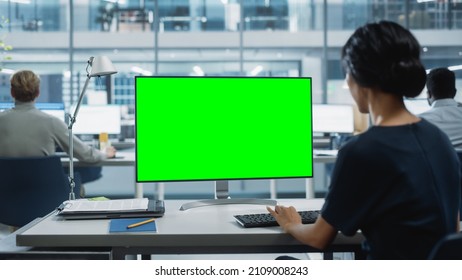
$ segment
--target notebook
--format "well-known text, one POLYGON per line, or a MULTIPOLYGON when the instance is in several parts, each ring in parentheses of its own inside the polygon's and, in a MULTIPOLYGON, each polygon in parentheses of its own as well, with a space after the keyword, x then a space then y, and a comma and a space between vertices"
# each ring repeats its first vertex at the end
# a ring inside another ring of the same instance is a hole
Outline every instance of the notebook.
POLYGON ((160 200, 148 200, 146 197, 141 199, 121 199, 97 201, 83 200, 78 200, 66 201, 58 207, 58 215, 70 220, 85 219, 105 219, 147 217, 161 217, 164 215, 165 211, 164 201, 160 200))
POLYGON ((157 226, 155 221, 149 222, 135 227, 127 228, 130 224, 131 225, 138 223, 141 223, 147 220, 146 218, 129 218, 125 219, 113 219, 110 221, 109 232, 111 233, 124 232, 157 232, 157 226))

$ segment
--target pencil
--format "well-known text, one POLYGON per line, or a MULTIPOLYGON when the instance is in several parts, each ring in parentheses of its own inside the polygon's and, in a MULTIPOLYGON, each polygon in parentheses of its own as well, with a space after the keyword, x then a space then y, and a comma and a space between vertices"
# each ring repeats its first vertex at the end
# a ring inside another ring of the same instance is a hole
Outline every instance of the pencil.
POLYGON ((146 220, 140 222, 128 225, 127 228, 128 229, 140 226, 151 222, 155 221, 155 218, 150 219, 146 220))

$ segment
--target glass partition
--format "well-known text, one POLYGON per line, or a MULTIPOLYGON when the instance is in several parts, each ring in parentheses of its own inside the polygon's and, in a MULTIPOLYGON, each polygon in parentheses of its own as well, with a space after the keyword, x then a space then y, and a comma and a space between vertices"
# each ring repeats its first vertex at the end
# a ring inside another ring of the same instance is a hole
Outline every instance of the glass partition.
MULTIPOLYGON (((383 19, 393 20, 411 28, 423 46, 423 58, 427 68, 442 66, 456 66, 462 64, 462 35, 462 1, 399 1, 395 0, 371 1, 340 0, 336 1, 312 0, 155 0, 100 0, 96 1, 80 0, 1 0, 0 5, 0 16, 7 20, 0 30, 3 42, 13 45, 12 60, 3 61, 3 68, 12 70, 30 68, 41 74, 62 75, 63 101, 68 103, 74 100, 80 89, 87 57, 104 54, 111 57, 119 71, 106 88, 109 102, 133 103, 133 91, 127 82, 136 75, 207 75, 304 76, 313 76, 313 103, 349 103, 351 99, 345 86, 339 60, 341 47, 353 29, 366 22, 383 19), (327 26, 324 26, 324 13, 328 16, 327 26), (69 24, 71 14, 74 20, 69 24), (77 80, 71 82, 70 77, 77 80)), ((460 69, 455 73, 460 80, 460 69)))
MULTIPOLYGON (((353 30, 364 23, 384 19, 396 21, 410 28, 422 45, 422 57, 427 68, 452 66, 461 70, 462 61, 462 0, 442 1, 352 0, 145 0, 0 0, 0 18, 4 18, 0 30, 0 40, 15 48, 7 53, 13 59, 0 61, 0 101, 10 101, 9 76, 17 69, 32 69, 42 77, 42 97, 63 102, 67 108, 77 100, 86 79, 86 63, 90 56, 107 55, 113 62, 118 71, 116 75, 90 81, 84 103, 102 102, 121 105, 123 138, 133 138, 134 110, 134 77, 158 75, 167 76, 237 76, 312 77, 312 103, 353 104, 344 80, 344 74, 340 66, 340 50, 353 30)), ((233 188, 256 191, 267 190, 267 181, 234 182, 233 188)), ((278 185, 299 192, 301 186, 304 191, 304 182, 278 180, 278 185)), ((456 70, 458 94, 455 99, 462 100, 462 71, 456 70)), ((315 186, 322 186, 327 182, 315 175, 315 186)), ((179 184, 179 193, 183 194, 183 186, 179 184)))

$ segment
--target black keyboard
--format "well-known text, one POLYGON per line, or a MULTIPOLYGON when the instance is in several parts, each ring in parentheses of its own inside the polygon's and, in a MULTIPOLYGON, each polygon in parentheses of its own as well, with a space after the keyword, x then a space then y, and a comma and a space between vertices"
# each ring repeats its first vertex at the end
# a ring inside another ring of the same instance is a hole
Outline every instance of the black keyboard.
MULTIPOLYGON (((278 224, 273 216, 269 213, 263 213, 261 214, 250 214, 236 215, 234 216, 237 222, 242 226, 247 228, 256 227, 265 227, 278 226, 278 224)), ((306 211, 298 211, 302 218, 302 224, 311 224, 315 222, 320 212, 319 210, 308 210, 306 211)))

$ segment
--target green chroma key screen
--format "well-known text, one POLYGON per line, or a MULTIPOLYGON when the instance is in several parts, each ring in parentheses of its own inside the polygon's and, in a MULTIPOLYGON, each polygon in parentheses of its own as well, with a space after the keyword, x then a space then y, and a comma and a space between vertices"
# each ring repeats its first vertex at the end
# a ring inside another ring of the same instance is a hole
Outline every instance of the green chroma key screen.
POLYGON ((136 101, 135 113, 136 149, 136 181, 141 182, 156 182, 177 181, 285 178, 312 177, 312 117, 311 78, 240 77, 149 77, 135 77, 136 101))

